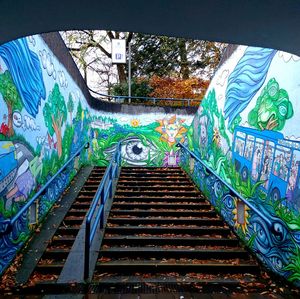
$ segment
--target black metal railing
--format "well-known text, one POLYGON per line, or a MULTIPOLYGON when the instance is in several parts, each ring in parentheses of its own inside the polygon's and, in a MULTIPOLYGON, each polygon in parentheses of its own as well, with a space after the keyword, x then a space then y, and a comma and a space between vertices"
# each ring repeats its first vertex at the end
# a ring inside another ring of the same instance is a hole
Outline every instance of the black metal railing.
POLYGON ((85 222, 85 236, 84 259, 84 279, 87 279, 89 276, 90 262, 90 249, 97 230, 99 223, 102 230, 104 223, 104 218, 105 204, 108 198, 112 198, 113 186, 113 179, 117 178, 120 165, 121 167, 121 141, 117 145, 116 150, 109 165, 106 170, 98 188, 94 197, 90 208, 87 214, 85 222))
POLYGON ((173 106, 185 106, 183 107, 197 106, 200 104, 201 100, 197 99, 189 99, 182 98, 184 99, 172 98, 161 98, 147 97, 127 96, 113 95, 103 94, 90 89, 90 91, 98 96, 97 98, 102 100, 111 101, 118 103, 138 104, 142 105, 173 106))
POLYGON ((5 234, 9 233, 12 229, 13 226, 16 222, 23 214, 23 213, 28 212, 28 211, 35 201, 39 200, 40 196, 44 195, 47 189, 50 185, 66 168, 75 157, 79 156, 81 152, 83 149, 87 149, 89 146, 89 142, 86 142, 74 153, 62 167, 58 170, 56 174, 52 176, 42 188, 40 188, 38 192, 23 206, 21 208, 11 219, 6 219, 0 223, 0 226, 1 230, 0 234, 5 234))

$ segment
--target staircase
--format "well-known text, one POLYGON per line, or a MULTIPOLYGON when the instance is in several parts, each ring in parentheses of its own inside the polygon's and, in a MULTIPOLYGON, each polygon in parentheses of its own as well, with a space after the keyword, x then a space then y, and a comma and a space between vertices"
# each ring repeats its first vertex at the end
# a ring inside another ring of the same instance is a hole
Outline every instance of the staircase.
POLYGON ((196 189, 187 176, 180 168, 122 168, 110 214, 108 218, 102 243, 93 278, 94 292, 100 292, 110 288, 123 293, 125 288, 163 288, 172 289, 186 286, 190 290, 192 286, 198 290, 209 291, 218 291, 233 289, 237 291, 246 288, 251 289, 255 284, 255 292, 259 282, 260 268, 246 250, 240 247, 237 238, 217 214, 203 195, 196 189))
POLYGON ((106 168, 94 167, 87 180, 80 191, 77 198, 75 200, 59 225, 53 237, 48 243, 48 245, 42 256, 38 262, 29 280, 29 285, 47 284, 47 282, 54 283, 58 278, 64 266, 66 260, 73 245, 82 223, 89 208, 99 184, 105 171, 106 168))

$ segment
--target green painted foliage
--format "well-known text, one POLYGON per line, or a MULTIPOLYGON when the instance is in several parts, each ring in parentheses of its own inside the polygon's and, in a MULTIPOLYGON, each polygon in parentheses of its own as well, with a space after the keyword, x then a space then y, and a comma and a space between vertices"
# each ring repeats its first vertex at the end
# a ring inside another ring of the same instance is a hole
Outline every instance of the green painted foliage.
POLYGON ((67 106, 68 112, 72 113, 74 110, 74 101, 71 93, 69 93, 69 96, 67 106))
POLYGON ((2 95, 6 103, 11 106, 13 110, 21 110, 23 106, 18 92, 10 74, 9 71, 6 71, 2 74, 0 74, 0 92, 2 95))
POLYGON ((255 107, 250 112, 248 116, 248 121, 250 125, 261 130, 274 130, 278 131, 282 130, 285 124, 286 120, 291 118, 294 113, 292 104, 289 99, 287 91, 279 88, 278 83, 273 77, 263 89, 260 96, 258 98, 255 107))
POLYGON ((299 247, 296 247, 295 252, 294 250, 293 255, 290 259, 289 263, 285 268, 286 271, 290 271, 291 273, 288 279, 291 282, 300 281, 300 251, 299 247))
POLYGON ((51 136, 55 133, 56 125, 59 130, 60 130, 62 125, 66 120, 67 116, 67 110, 64 98, 60 91, 59 87, 57 83, 56 82, 52 91, 51 91, 49 95, 48 100, 44 107, 43 112, 45 123, 51 136))

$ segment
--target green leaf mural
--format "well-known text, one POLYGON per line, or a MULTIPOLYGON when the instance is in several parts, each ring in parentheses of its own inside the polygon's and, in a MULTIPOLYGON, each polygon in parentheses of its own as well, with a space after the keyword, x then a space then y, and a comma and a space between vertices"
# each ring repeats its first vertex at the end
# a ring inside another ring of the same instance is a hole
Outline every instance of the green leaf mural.
POLYGON ((260 95, 257 100, 255 107, 250 112, 248 116, 248 121, 250 125, 261 130, 274 130, 278 131, 282 130, 285 124, 286 120, 291 118, 294 114, 292 103, 290 102, 288 94, 286 90, 278 88, 280 87, 276 79, 272 78, 263 89, 260 95))
POLYGON ((69 93, 68 104, 67 102, 67 107, 70 117, 70 122, 72 125, 72 114, 74 110, 74 102, 73 97, 71 93, 69 93))
POLYGON ((44 106, 43 112, 45 123, 51 136, 55 133, 57 140, 57 152, 59 159, 62 155, 62 134, 61 129, 63 124, 66 120, 67 116, 67 110, 64 98, 60 92, 58 84, 56 82, 53 89, 50 93, 48 98, 48 102, 44 106))
POLYGON ((23 107, 20 96, 9 72, 10 71, 6 71, 2 74, 0 74, 0 92, 2 95, 7 105, 8 113, 8 132, 7 136, 10 137, 14 135, 13 122, 13 114, 14 110, 19 110, 20 112, 23 107))

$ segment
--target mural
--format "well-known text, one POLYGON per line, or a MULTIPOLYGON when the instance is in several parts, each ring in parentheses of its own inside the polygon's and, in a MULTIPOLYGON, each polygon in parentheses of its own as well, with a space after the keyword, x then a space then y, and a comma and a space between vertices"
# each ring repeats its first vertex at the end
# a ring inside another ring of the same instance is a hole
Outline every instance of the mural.
POLYGON ((142 115, 140 119, 133 119, 129 120, 127 116, 120 115, 119 120, 116 118, 98 117, 91 123, 92 131, 92 147, 93 155, 91 155, 91 159, 94 164, 101 166, 107 166, 110 160, 118 142, 123 139, 121 147, 122 157, 124 166, 177 166, 179 161, 179 157, 177 152, 176 143, 183 139, 188 127, 185 122, 190 120, 179 118, 175 115, 171 116, 166 116, 162 119, 157 118, 156 115, 142 115), (147 124, 142 124, 143 119, 147 120, 147 124))
POLYGON ((237 233, 244 242, 260 259, 267 267, 299 286, 300 282, 300 182, 299 166, 300 162, 300 137, 298 127, 300 115, 295 112, 299 110, 298 98, 299 92, 299 59, 290 54, 270 49, 240 46, 216 73, 188 132, 185 142, 190 149, 194 150, 206 165, 210 167, 254 206, 265 218, 263 218, 248 207, 230 192, 228 188, 214 175, 206 171, 202 165, 182 151, 180 163, 227 222, 237 233))
MULTIPOLYGON (((36 206, 36 211, 39 221, 44 217, 68 185, 80 167, 84 164, 90 163, 104 167, 108 164, 118 142, 123 140, 122 147, 123 166, 176 166, 179 162, 178 150, 175 146, 176 142, 182 141, 192 120, 190 116, 159 113, 143 114, 138 111, 133 115, 109 113, 90 109, 83 94, 67 71, 58 61, 41 37, 37 35, 13 41, 0 47, 0 189, 0 223, 16 214, 20 209, 60 168, 78 149, 85 141, 90 141, 91 146, 70 164, 49 187, 36 206)), ((4 233, 5 227, 0 227, 0 274, 5 270, 31 233, 30 217, 25 213, 16 223, 10 233, 4 233)))

